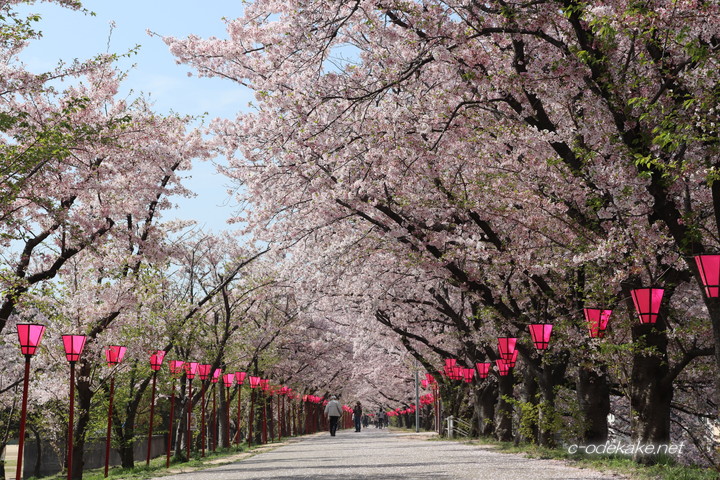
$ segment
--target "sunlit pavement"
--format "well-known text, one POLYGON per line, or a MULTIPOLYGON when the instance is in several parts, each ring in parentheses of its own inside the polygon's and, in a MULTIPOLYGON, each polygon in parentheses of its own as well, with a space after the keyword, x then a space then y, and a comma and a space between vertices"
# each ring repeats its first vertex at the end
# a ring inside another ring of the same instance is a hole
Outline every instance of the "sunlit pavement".
POLYGON ((465 445, 457 442, 439 441, 425 441, 426 436, 419 436, 412 434, 396 434, 370 427, 357 434, 353 429, 338 432, 337 436, 332 437, 328 434, 311 436, 273 450, 255 455, 236 463, 188 473, 159 477, 163 479, 193 480, 306 479, 374 479, 381 480, 404 479, 492 479, 535 480, 558 479, 568 480, 595 479, 614 479, 623 478, 616 475, 571 467, 559 461, 528 459, 518 455, 498 453, 491 447, 465 445))

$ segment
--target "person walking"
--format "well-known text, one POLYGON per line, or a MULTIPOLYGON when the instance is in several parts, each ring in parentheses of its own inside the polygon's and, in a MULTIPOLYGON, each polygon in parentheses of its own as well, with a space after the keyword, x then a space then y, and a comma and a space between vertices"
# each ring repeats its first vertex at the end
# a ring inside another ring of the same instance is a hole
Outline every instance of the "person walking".
POLYGON ((356 433, 357 432, 361 432, 361 423, 363 414, 362 413, 362 407, 360 401, 357 401, 357 402, 353 409, 353 416, 355 428, 356 433))
POLYGON ((341 404, 337 401, 337 397, 333 395, 330 400, 327 404, 324 410, 325 415, 329 417, 329 427, 331 436, 335 436, 338 427, 338 423, 339 419, 342 414, 341 404))

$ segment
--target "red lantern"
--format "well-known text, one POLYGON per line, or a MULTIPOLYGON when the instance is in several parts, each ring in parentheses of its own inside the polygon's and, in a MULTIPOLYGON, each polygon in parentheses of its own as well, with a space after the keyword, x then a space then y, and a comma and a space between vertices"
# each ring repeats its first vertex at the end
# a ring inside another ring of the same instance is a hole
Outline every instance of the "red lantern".
POLYGON ((649 288, 642 288, 631 290, 631 295, 638 315, 642 324, 652 324, 656 323, 658 316, 664 292, 664 289, 651 287, 649 288))
POLYGON ((695 256, 695 259, 707 297, 720 297, 720 255, 713 255, 703 254, 695 256))
POLYGON ((185 366, 185 369, 186 377, 191 380, 195 378, 195 377, 198 373, 199 367, 199 363, 197 362, 186 362, 184 366, 185 366))
POLYGON ((519 352, 516 350, 515 350, 510 360, 506 360, 506 364, 508 365, 508 368, 514 368, 516 364, 519 352))
POLYGON ((174 360, 169 363, 169 367, 171 375, 176 378, 182 374, 183 373, 183 369, 184 361, 174 360))
POLYGON ((213 372, 213 374, 211 380, 212 383, 218 383, 220 378, 222 374, 222 369, 215 369, 213 372))
POLYGON ((241 372, 237 371, 239 372, 235 372, 236 381, 238 385, 243 385, 247 374, 245 373, 247 372, 241 372))
POLYGON ((589 330, 589 334, 591 338, 603 338, 605 334, 606 328, 607 328, 612 310, 608 309, 590 308, 585 308, 583 309, 589 330))
POLYGON ((425 374, 428 383, 432 385, 432 384, 436 383, 436 381, 432 374, 428 373, 425 374))
POLYGON ((111 367, 121 363, 122 360, 126 351, 126 347, 122 346, 112 345, 114 346, 109 346, 105 353, 106 353, 106 357, 107 365, 111 367))
POLYGON ((496 362, 500 376, 507 376, 509 373, 509 368, 510 368, 506 361, 503 359, 497 359, 496 362))
POLYGON ((517 338, 511 337, 498 337, 498 348, 501 358, 507 360, 511 359, 516 347, 517 338))
POLYGON ((207 379, 210 374, 211 369, 211 365, 209 364, 202 364, 198 365, 198 373, 202 381, 207 380, 207 379))
POLYGON ((483 362, 481 363, 476 363, 476 367, 480 378, 484 379, 488 377, 489 371, 491 366, 491 362, 483 362))
POLYGON ((471 368, 466 368, 463 371, 464 382, 468 383, 472 382, 473 378, 474 378, 475 370, 471 368))
POLYGON ((35 354, 46 328, 44 325, 38 324, 16 324, 17 332, 22 355, 31 356, 35 354))
POLYGON ((233 386, 234 378, 235 378, 234 374, 230 373, 223 375, 223 382, 225 387, 230 388, 233 386))
POLYGON ((249 377, 250 387, 253 389, 255 389, 259 387, 261 383, 261 377, 251 376, 249 377))
POLYGON ((537 350, 545 350, 549 347, 549 342, 553 327, 553 324, 530 324, 529 329, 531 334, 532 340, 537 350))
POLYGON ((262 379, 261 381, 260 379, 261 390, 264 391, 268 391, 270 387, 270 380, 268 379, 262 379))
POLYGON ((62 335, 66 357, 67 361, 72 364, 78 361, 82 353, 87 337, 84 335, 62 335))
POLYGON ((151 354, 150 359, 150 366, 153 371, 159 371, 165 356, 166 352, 162 350, 158 350, 151 354))

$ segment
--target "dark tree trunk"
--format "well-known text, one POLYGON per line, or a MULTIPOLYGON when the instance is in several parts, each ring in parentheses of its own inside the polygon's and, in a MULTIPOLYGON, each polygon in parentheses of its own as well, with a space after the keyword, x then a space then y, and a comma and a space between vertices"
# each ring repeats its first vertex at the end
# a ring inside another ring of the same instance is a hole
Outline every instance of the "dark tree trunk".
POLYGON ((90 411, 91 403, 94 393, 91 389, 89 379, 91 370, 89 365, 84 359, 80 359, 76 384, 76 394, 77 392, 75 411, 75 416, 77 420, 73 433, 72 478, 76 480, 82 479, 84 467, 84 449, 87 430, 90 420, 90 411))
MULTIPOLYGON (((533 405, 538 405, 538 392, 537 369, 529 366, 526 359, 521 370, 522 371, 523 383, 521 391, 521 402, 533 405)), ((515 438, 516 445, 522 441, 538 444, 540 441, 540 435, 537 418, 524 418, 520 417, 520 423, 531 424, 531 432, 523 432, 519 431, 515 438)))
POLYGON ((610 411, 610 389, 606 372, 604 368, 599 372, 595 370, 581 366, 579 370, 576 388, 578 401, 583 417, 584 423, 583 442, 587 445, 595 445, 604 443, 608 437, 608 422, 607 417, 610 411))
POLYGON ((495 419, 495 435, 498 440, 508 442, 513 440, 512 422, 513 406, 506 398, 513 398, 514 377, 511 373, 505 376, 498 376, 499 382, 497 405, 495 419))
POLYGON ((495 404, 497 400, 497 383, 489 379, 485 379, 474 397, 474 409, 473 436, 492 436, 494 428, 495 414, 495 404))
POLYGON ((569 355, 567 351, 560 351, 556 352, 545 352, 540 360, 542 365, 538 379, 538 384, 542 400, 539 406, 538 413, 538 443, 543 446, 552 448, 556 446, 555 436, 559 428, 558 423, 557 412, 555 407, 556 391, 556 387, 564 381, 567 368, 569 355))
MULTIPOLYGON (((636 345, 642 347, 635 350, 632 367, 631 382, 632 440, 643 445, 661 445, 670 443, 670 407, 673 396, 672 383, 666 381, 669 372, 666 328, 664 320, 661 315, 656 324, 635 324, 632 329, 633 340, 636 345)), ((644 452, 636 452, 634 459, 642 463, 653 463, 655 457, 644 452)))

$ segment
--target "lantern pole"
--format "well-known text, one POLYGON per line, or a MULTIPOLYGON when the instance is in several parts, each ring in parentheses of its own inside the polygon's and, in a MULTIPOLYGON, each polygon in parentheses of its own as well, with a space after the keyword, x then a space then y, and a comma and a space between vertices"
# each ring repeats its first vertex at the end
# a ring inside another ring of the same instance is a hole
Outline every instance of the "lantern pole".
POLYGON ((154 418, 154 413, 156 389, 157 372, 161 367, 164 356, 166 352, 162 350, 158 350, 151 354, 150 361, 150 366, 153 371, 152 382, 151 400, 149 424, 148 433, 147 448, 146 465, 149 465, 150 461, 152 445, 152 437, 154 418))
MULTIPOLYGON (((114 372, 111 372, 110 379, 109 398, 108 417, 106 437, 105 454, 104 477, 108 477, 109 469, 109 462, 111 442, 112 428, 113 398, 114 400, 114 372)), ((121 346, 110 346, 106 352, 106 358, 109 367, 113 367, 121 362, 127 347, 121 346)))
POLYGON ((188 378, 188 397, 187 420, 187 435, 186 442, 187 460, 190 461, 191 449, 191 441, 192 435, 191 430, 192 408, 192 378, 188 378))
POLYGON ((238 382, 238 395, 237 418, 237 426, 236 441, 236 445, 239 446, 241 439, 241 422, 242 418, 241 411, 241 404, 242 384, 238 382))
POLYGON ((415 410, 415 430, 417 434, 419 431, 419 418, 420 410, 417 406, 419 405, 419 386, 420 388, 419 379, 419 372, 417 358, 415 361, 415 402, 416 407, 415 410))
POLYGON ((25 362, 23 382, 23 394, 21 406, 21 414, 16 472, 16 480, 22 480, 22 469, 24 441, 26 425, 27 407, 27 400, 29 389, 30 361, 40 342, 46 327, 39 324, 18 324, 17 329, 21 352, 25 357, 25 362))
POLYGON ((70 361, 70 382, 69 405, 68 441, 67 454, 67 462, 66 462, 68 471, 67 478, 68 480, 72 480, 72 467, 73 445, 74 409, 74 403, 75 397, 74 393, 75 375, 75 361, 70 361))
POLYGON ((83 335, 63 335, 63 342, 67 359, 70 365, 69 411, 68 434, 67 457, 67 479, 71 480, 73 471, 72 465, 73 449, 74 424, 75 382, 75 364, 79 359, 83 349, 87 337, 83 335))
POLYGON ((181 373, 181 369, 183 365, 183 361, 174 360, 169 363, 169 366, 172 378, 172 389, 170 405, 169 424, 169 429, 166 453, 166 468, 169 468, 170 464, 170 460, 172 443, 172 438, 174 430, 173 424, 175 405, 175 396, 177 375, 181 373))
POLYGON ((26 424, 27 405, 27 401, 29 386, 30 365, 31 355, 25 355, 25 364, 23 386, 23 393, 21 411, 21 416, 18 449, 18 455, 16 473, 16 480, 22 480, 22 469, 23 453, 26 424))

